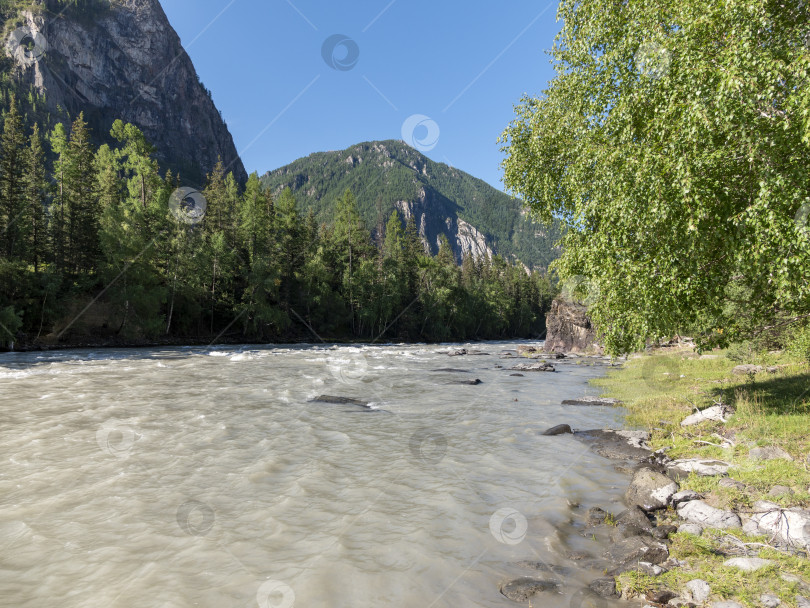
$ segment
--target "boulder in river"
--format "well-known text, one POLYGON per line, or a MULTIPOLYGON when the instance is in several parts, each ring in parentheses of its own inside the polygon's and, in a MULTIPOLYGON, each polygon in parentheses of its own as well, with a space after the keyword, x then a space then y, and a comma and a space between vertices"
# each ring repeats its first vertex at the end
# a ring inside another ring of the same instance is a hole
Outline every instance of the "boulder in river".
POLYGON ((469 373, 469 370, 460 369, 454 368, 437 368, 439 369, 432 370, 430 371, 437 372, 458 373, 469 373))
POLYGON ((369 407, 369 402, 357 399, 339 396, 321 395, 310 400, 316 402, 332 404, 339 404, 354 405, 366 407, 369 407))
POLYGON ((626 492, 625 497, 628 504, 637 506, 646 511, 651 511, 665 508, 671 503, 673 495, 678 491, 678 485, 668 477, 652 469, 644 467, 636 471, 626 492))
POLYGON ((321 395, 310 400, 310 402, 323 403, 338 405, 347 405, 355 407, 359 409, 352 411, 359 411, 379 413, 390 413, 377 407, 369 402, 363 400, 345 397, 328 395, 321 395))
POLYGON ((554 366, 548 363, 535 363, 531 364, 527 363, 525 364, 518 364, 509 369, 513 371, 521 371, 544 372, 556 372, 554 366))
POLYGON ((560 586, 558 582, 551 580, 545 580, 528 577, 522 577, 508 582, 501 586, 500 590, 503 595, 514 601, 523 603, 528 602, 537 595, 544 592, 559 592, 560 586))
POLYGON ((465 385, 477 385, 482 384, 482 380, 475 378, 477 379, 471 380, 462 380, 452 381, 448 383, 450 384, 465 385))
POLYGON ((543 432, 542 435, 547 436, 554 436, 564 434, 572 434, 572 428, 567 424, 561 424, 550 428, 543 432))

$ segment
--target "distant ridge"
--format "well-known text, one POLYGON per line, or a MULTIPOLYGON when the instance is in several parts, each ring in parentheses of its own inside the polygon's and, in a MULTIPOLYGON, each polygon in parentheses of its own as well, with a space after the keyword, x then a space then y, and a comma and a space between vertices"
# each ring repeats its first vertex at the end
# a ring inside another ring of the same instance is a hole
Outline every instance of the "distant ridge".
POLYGON ((427 246, 435 254, 441 234, 447 236, 459 261, 467 253, 475 256, 497 254, 511 261, 519 261, 529 268, 543 270, 560 254, 554 246, 560 237, 559 226, 546 227, 532 222, 518 201, 467 173, 443 163, 434 162, 402 141, 387 140, 360 143, 344 150, 314 153, 264 175, 261 182, 277 194, 287 187, 291 189, 304 209, 313 209, 319 221, 331 222, 336 200, 349 188, 355 195, 364 220, 372 230, 383 224, 396 208, 405 220, 412 215, 427 246))

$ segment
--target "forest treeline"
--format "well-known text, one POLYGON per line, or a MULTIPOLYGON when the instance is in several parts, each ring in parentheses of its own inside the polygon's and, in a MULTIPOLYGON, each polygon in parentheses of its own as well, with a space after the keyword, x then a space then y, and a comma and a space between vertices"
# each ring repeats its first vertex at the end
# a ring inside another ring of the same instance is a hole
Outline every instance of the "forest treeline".
POLYGON ((419 340, 488 339, 542 335, 553 289, 548 279, 500 259, 465 259, 459 268, 446 241, 435 256, 427 254, 415 226, 392 212, 384 232, 373 238, 361 219, 354 196, 348 189, 338 202, 332 225, 318 224, 313 213, 303 214, 289 189, 274 199, 254 173, 243 187, 221 163, 212 171, 202 192, 208 207, 200 222, 170 211, 170 200, 182 183, 171 171, 161 173, 151 145, 137 127, 116 120, 110 133, 115 144, 96 147, 82 114, 69 127, 59 123, 47 132, 21 114, 13 98, 3 119, 0 156, 0 344, 125 343, 211 339, 257 341, 297 339, 419 340))

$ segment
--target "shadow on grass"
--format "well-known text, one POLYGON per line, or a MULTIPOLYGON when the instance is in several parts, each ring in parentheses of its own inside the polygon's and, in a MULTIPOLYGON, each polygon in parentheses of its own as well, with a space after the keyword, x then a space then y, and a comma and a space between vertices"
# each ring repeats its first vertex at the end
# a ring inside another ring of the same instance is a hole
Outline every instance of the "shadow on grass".
POLYGON ((810 371, 786 377, 777 377, 749 376, 745 383, 723 388, 717 388, 712 391, 715 399, 722 399, 723 403, 735 404, 737 392, 743 391, 747 393, 749 399, 758 401, 764 415, 797 414, 810 414, 810 371))

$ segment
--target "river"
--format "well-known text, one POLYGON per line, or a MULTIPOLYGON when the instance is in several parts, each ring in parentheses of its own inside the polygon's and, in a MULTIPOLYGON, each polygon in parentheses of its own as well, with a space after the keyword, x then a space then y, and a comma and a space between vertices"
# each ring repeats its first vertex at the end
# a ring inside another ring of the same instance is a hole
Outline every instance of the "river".
POLYGON ((450 357, 442 353, 465 345, 209 347, 64 351, 0 354, 0 605, 19 607, 320 607, 518 607, 499 593, 499 585, 518 576, 548 577, 515 564, 523 559, 572 568, 559 592, 543 598, 542 606, 569 606, 585 583, 601 574, 578 569, 567 557, 573 550, 597 554, 601 549, 574 525, 588 506, 618 507, 626 477, 572 436, 539 437, 544 429, 563 422, 580 429, 622 425, 623 409, 559 405, 562 399, 599 393, 586 382, 604 373, 605 367, 559 363, 556 373, 525 372, 521 378, 506 369, 521 361, 500 358, 517 344, 501 342, 465 346, 491 354, 450 357), (369 406, 311 401, 322 393, 369 401, 369 406), (479 386, 455 383, 478 378, 479 386))

